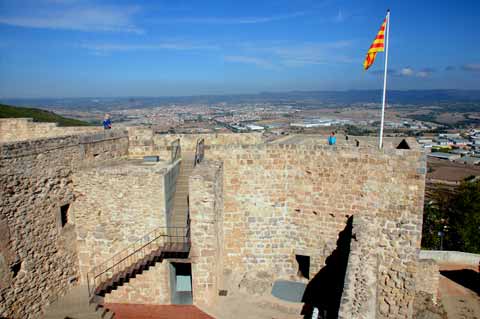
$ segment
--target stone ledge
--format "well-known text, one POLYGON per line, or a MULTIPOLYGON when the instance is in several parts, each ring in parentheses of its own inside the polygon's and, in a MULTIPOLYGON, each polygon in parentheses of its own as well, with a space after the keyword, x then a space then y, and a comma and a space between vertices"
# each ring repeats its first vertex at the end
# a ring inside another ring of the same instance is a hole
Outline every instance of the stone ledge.
POLYGON ((478 266, 480 262, 480 254, 475 254, 457 251, 443 251, 425 250, 421 250, 419 256, 420 259, 431 259, 437 262, 446 262, 467 264, 469 265, 478 266))

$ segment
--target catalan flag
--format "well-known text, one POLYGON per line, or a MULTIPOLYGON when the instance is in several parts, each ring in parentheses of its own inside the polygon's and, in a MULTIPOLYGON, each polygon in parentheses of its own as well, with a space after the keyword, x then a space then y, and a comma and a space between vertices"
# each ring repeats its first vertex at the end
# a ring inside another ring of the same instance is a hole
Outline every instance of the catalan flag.
POLYGON ((366 70, 374 63, 376 56, 377 52, 383 52, 385 49, 385 31, 387 22, 387 18, 385 18, 380 28, 380 29, 375 38, 367 53, 364 63, 364 69, 366 70))

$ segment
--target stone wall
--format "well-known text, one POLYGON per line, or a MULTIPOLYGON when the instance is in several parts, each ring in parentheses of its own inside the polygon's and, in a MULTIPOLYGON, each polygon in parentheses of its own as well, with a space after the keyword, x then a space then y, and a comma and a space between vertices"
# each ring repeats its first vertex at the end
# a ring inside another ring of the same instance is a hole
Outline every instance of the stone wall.
POLYGON ((23 141, 25 140, 43 138, 63 136, 75 134, 79 134, 99 132, 103 131, 103 127, 91 127, 87 126, 71 127, 60 127, 55 123, 33 122, 33 119, 29 118, 8 118, 6 119, 0 119, 0 143, 5 142, 23 141))
POLYGON ((432 301, 437 304, 439 288, 440 273, 438 264, 434 260, 428 259, 420 259, 418 262, 416 278, 415 287, 416 291, 424 292, 431 296, 432 301))
POLYGON ((197 140, 204 138, 206 148, 212 145, 247 145, 263 143, 263 138, 261 133, 236 134, 232 133, 206 134, 156 134, 151 128, 135 127, 128 127, 130 143, 130 147, 129 151, 131 156, 138 157, 146 155, 158 155, 166 160, 170 158, 170 146, 173 141, 180 139, 181 143, 182 152, 193 153, 195 152, 197 140))
POLYGON ((80 269, 83 283, 88 271, 122 250, 156 228, 166 226, 165 178, 172 169, 178 170, 179 161, 173 165, 167 165, 161 162, 155 163, 144 163, 140 160, 121 160, 76 172, 73 177, 73 186, 75 191, 76 199, 71 208, 77 233, 77 248, 79 253, 80 269))
MULTIPOLYGON (((341 147, 298 145, 251 145, 247 146, 211 146, 206 152, 206 158, 223 161, 224 177, 224 261, 226 271, 239 274, 266 272, 272 274, 273 279, 296 279, 298 272, 298 266, 295 260, 295 254, 310 255, 311 274, 319 272, 335 248, 339 232, 344 229, 348 218, 353 215, 369 215, 375 217, 379 224, 379 238, 382 252, 379 256, 379 279, 378 296, 380 317, 387 317, 394 314, 400 317, 411 316, 414 287, 415 266, 420 246, 424 185, 426 166, 424 153, 416 150, 379 149, 347 146, 341 147)), ((232 278, 231 288, 241 283, 242 277, 232 278)))
POLYGON ((102 134, 91 137, 92 142, 88 142, 85 136, 69 136, 60 138, 42 139, 13 143, 0 143, 0 316, 12 318, 39 318, 43 309, 49 302, 69 289, 69 282, 78 276, 78 264, 74 241, 74 227, 71 223, 70 212, 65 205, 70 204, 74 201, 72 181, 72 173, 82 167, 102 160, 127 155, 128 141, 125 131, 113 131, 106 134, 102 134), (67 213, 67 223, 62 227, 60 215, 62 205, 67 213))
POLYGON ((164 177, 164 187, 165 209, 165 213, 166 225, 168 225, 168 221, 173 211, 174 203, 174 198, 176 190, 177 180, 178 176, 180 172, 180 161, 177 161, 166 173, 164 177))
POLYGON ((131 278, 128 282, 109 293, 105 295, 104 302, 107 303, 121 303, 144 304, 171 304, 169 272, 169 264, 165 259, 161 262, 158 262, 140 275, 137 274, 135 278, 131 278))
POLYGON ((375 220, 372 216, 366 216, 358 215, 353 217, 353 222, 352 237, 346 272, 338 317, 348 319, 360 319, 358 318, 371 319, 376 318, 377 308, 377 288, 378 282, 377 278, 378 266, 377 250, 378 246, 378 226, 375 220))
POLYGON ((223 236, 223 225, 222 216, 223 204, 222 200, 223 184, 223 175, 221 162, 205 161, 195 167, 189 181, 190 210, 191 226, 191 237, 192 245, 190 255, 192 263, 192 280, 194 304, 204 306, 209 306, 216 303, 218 289, 222 286, 223 260, 222 248, 223 236))

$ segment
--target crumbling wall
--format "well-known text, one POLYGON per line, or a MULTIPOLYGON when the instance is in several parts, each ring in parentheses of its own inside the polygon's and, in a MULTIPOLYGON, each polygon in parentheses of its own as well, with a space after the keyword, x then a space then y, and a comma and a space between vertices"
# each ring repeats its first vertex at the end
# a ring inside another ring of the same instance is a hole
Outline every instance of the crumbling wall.
MULTIPOLYGON (((295 260, 295 254, 309 254, 311 258, 311 269, 312 275, 321 270, 327 257, 334 251, 339 232, 344 229, 348 218, 353 215, 369 215, 375 217, 379 224, 379 244, 382 248, 378 257, 378 307, 379 317, 397 316, 406 318, 411 316, 417 256, 420 245, 424 187, 426 169, 425 156, 420 150, 379 149, 347 146, 343 147, 296 145, 252 145, 248 146, 211 146, 206 153, 207 158, 224 161, 224 261, 226 270, 238 274, 267 272, 274 278, 297 278, 298 266, 295 260)), ((232 280, 232 288, 241 282, 241 277, 232 280)), ((263 293, 269 293, 267 286, 263 293)))
POLYGON ((206 306, 214 305, 217 297, 219 287, 222 287, 223 257, 222 253, 223 231, 223 220, 222 222, 223 204, 222 200, 223 192, 223 174, 221 162, 205 161, 195 167, 189 180, 190 211, 191 225, 191 239, 192 245, 190 253, 190 257, 192 262, 192 280, 194 304, 206 306))
POLYGON ((11 318, 39 318, 43 309, 50 301, 68 290, 70 280, 74 280, 78 275, 77 255, 74 244, 74 229, 69 219, 71 211, 67 211, 67 222, 62 228, 61 217, 61 207, 74 201, 72 174, 80 167, 105 159, 126 155, 128 148, 128 141, 125 131, 113 131, 106 134, 95 135, 94 142, 87 142, 83 136, 71 136, 0 144, 0 303, 0 316, 11 318), (95 151, 96 157, 86 150, 95 151))
POLYGON ((28 140, 33 139, 45 138, 62 136, 75 134, 79 134, 99 132, 104 129, 101 127, 91 127, 87 126, 71 127, 60 127, 55 123, 33 122, 33 119, 29 118, 8 118, 4 119, 0 119, 0 143, 5 142, 11 142, 28 140))

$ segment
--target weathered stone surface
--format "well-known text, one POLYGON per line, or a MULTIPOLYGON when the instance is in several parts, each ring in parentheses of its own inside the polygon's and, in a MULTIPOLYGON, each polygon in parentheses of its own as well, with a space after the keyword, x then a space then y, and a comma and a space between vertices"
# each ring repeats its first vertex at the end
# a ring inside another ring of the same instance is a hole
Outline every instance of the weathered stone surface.
MULTIPOLYGON (((419 149, 397 150, 391 147, 380 150, 374 147, 335 146, 306 144, 264 144, 260 134, 161 135, 145 128, 129 128, 129 134, 114 131, 95 134, 0 144, 1 207, 10 239, 1 238, 0 252, 4 258, 3 276, 10 276, 12 285, 0 290, 0 315, 18 318, 37 318, 48 299, 68 289, 67 279, 76 276, 123 249, 155 227, 164 225, 173 196, 175 170, 160 171, 138 169, 117 165, 91 167, 94 162, 125 156, 160 155, 162 159, 169 159, 171 142, 180 137, 183 150, 194 151, 197 138, 205 138, 205 161, 196 167, 189 181, 192 249, 190 253, 195 304, 214 305, 218 300, 218 290, 228 290, 229 297, 242 290, 252 295, 267 296, 272 283, 279 279, 306 281, 300 277, 295 255, 310 256, 310 275, 315 275, 324 267, 327 259, 336 248, 337 238, 352 215, 355 222, 340 313, 350 312, 358 318, 368 318, 372 313, 378 318, 412 318, 416 289, 434 290, 418 279, 418 251, 420 244, 426 157, 419 149), (76 249, 72 249, 68 229, 58 232, 58 210, 65 203, 73 203, 69 212, 69 220, 76 235, 76 249), (13 279, 8 271, 18 263, 19 269, 13 279)), ((106 298, 111 302, 169 303, 167 262, 162 262, 106 298)))
POLYGON ((222 245, 223 239, 223 201, 222 197, 223 193, 223 171, 221 163, 210 161, 204 161, 194 169, 189 181, 190 210, 191 226, 191 239, 192 245, 190 255, 192 262, 192 283, 194 294, 193 296, 195 304, 206 305, 211 305, 215 303, 218 290, 223 288, 222 274, 223 270, 223 249, 222 245))
POLYGON ((45 123, 33 122, 33 120, 29 118, 6 118, 4 119, 0 119, 0 142, 10 142, 53 137, 70 135, 75 134, 81 134, 95 132, 100 132, 104 129, 101 127, 90 126, 80 127, 58 127, 56 123, 45 123))
POLYGON ((11 318, 38 318, 49 301, 64 293, 69 287, 69 279, 78 276, 78 265, 77 254, 70 236, 72 231, 59 225, 60 206, 74 202, 71 173, 83 166, 102 160, 127 155, 128 139, 124 131, 115 131, 98 140, 93 145, 81 144, 79 135, 0 144, 0 199, 1 233, 0 252, 4 257, 5 262, 0 290, 0 316, 11 318))

